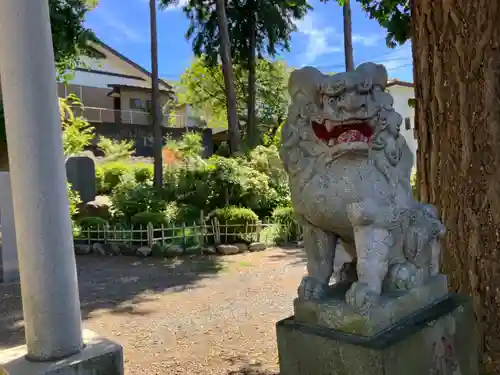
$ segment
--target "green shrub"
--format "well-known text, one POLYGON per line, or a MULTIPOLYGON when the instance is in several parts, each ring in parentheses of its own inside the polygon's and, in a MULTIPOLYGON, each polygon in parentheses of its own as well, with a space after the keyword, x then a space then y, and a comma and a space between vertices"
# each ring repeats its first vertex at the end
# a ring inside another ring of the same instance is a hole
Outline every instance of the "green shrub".
POLYGON ((413 194, 416 199, 418 196, 417 183, 416 178, 416 169, 414 168, 411 173, 410 180, 412 191, 413 194))
POLYGON ((138 226, 145 226, 151 223, 155 227, 160 227, 163 225, 168 225, 168 220, 165 214, 161 212, 140 212, 131 217, 131 224, 138 226))
POLYGON ((299 228, 293 208, 289 207, 278 207, 273 211, 272 218, 272 222, 277 225, 277 229, 275 233, 276 238, 274 239, 276 243, 281 243, 290 241, 294 241, 298 240, 299 234, 299 228))
POLYGON ((175 221, 179 223, 186 223, 187 225, 191 225, 191 223, 197 223, 200 221, 202 210, 201 208, 194 205, 183 204, 178 207, 178 211, 176 216, 175 221))
POLYGON ((72 219, 76 217, 77 214, 78 216, 79 210, 78 206, 82 203, 78 192, 73 190, 70 183, 68 181, 67 184, 67 190, 69 202, 69 207, 70 215, 72 219))
POLYGON ((79 225, 82 229, 99 228, 109 227, 109 222, 105 219, 98 217, 88 216, 90 217, 84 217, 77 221, 79 225))
POLYGON ((109 195, 123 179, 132 176, 133 170, 133 165, 122 161, 114 161, 100 164, 96 168, 96 177, 97 193, 101 195, 109 195))
POLYGON ((64 156, 79 155, 86 147, 90 146, 93 138, 95 129, 84 117, 75 115, 72 108, 83 108, 80 99, 75 94, 71 94, 64 98, 59 98, 59 109, 62 128, 62 139, 64 156))
POLYGON ((250 208, 261 217, 269 217, 276 206, 286 206, 290 204, 290 195, 286 178, 276 149, 272 147, 268 149, 260 147, 253 152, 247 157, 229 158, 214 156, 207 160, 202 160, 198 158, 188 158, 168 167, 164 173, 164 180, 165 200, 174 201, 181 205, 188 205, 198 207, 198 211, 203 210, 209 212, 222 207, 239 205, 250 208), (269 150, 269 155, 265 154, 269 150))
POLYGON ((198 132, 187 131, 189 132, 184 133, 180 139, 172 140, 174 139, 167 139, 166 146, 170 149, 177 151, 181 155, 183 159, 187 159, 195 157, 199 157, 203 155, 204 148, 202 135, 198 132))
POLYGON ((73 190, 70 183, 67 181, 67 190, 69 202, 69 210, 71 222, 72 223, 73 235, 75 238, 80 233, 80 229, 78 225, 77 225, 75 221, 75 217, 79 214, 79 206, 82 202, 78 192, 73 190))
POLYGON ((135 182, 133 179, 126 179, 119 183, 112 192, 111 199, 115 216, 128 223, 134 215, 141 212, 164 212, 166 208, 166 202, 161 195, 154 187, 148 184, 135 182))
POLYGON ((191 205, 205 209, 210 210, 210 201, 214 194, 214 187, 216 183, 211 176, 212 166, 204 162, 199 162, 193 159, 193 163, 188 164, 184 163, 180 163, 166 168, 164 172, 164 187, 165 199, 169 201, 175 201, 181 204, 191 205))
POLYGON ((151 164, 142 163, 138 164, 135 164, 133 170, 134 175, 135 179, 136 182, 141 183, 151 182, 153 179, 154 174, 153 165, 151 164))
POLYGON ((123 140, 115 140, 104 136, 100 136, 97 146, 104 154, 105 158, 110 161, 115 160, 130 158, 134 152, 134 146, 133 141, 123 140))
POLYGON ((256 230, 256 223, 258 220, 258 216, 251 209, 233 206, 228 206, 228 207, 217 209, 210 214, 209 219, 217 219, 220 225, 220 230, 221 242, 226 243, 247 242, 250 234, 254 233, 256 230))

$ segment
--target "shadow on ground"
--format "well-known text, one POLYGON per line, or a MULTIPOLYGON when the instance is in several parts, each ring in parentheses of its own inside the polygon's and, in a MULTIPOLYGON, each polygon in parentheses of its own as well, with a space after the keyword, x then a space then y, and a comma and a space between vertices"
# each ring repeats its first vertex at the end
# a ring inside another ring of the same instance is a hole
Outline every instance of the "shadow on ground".
POLYGON ((278 254, 275 254, 269 257, 272 260, 278 261, 285 260, 291 260, 293 265, 302 264, 307 261, 307 257, 304 249, 296 246, 282 246, 281 248, 283 251, 278 254))
MULTIPOLYGON (((148 299, 148 294, 168 291, 174 293, 191 288, 196 288, 204 278, 214 277, 222 271, 224 267, 221 258, 216 256, 188 257, 177 259, 160 259, 148 258, 140 259, 133 257, 101 257, 89 255, 77 257, 77 262, 82 318, 86 319, 93 311, 100 309, 108 309, 109 313, 147 314, 147 311, 136 312, 134 305, 148 299)), ((24 344, 24 331, 20 289, 18 284, 0 284, 0 348, 24 344)))

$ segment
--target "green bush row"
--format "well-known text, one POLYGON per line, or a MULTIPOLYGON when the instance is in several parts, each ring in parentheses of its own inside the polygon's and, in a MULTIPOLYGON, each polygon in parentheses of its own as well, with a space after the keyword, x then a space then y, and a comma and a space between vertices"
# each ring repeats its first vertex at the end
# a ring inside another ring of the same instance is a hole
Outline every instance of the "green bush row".
POLYGON ((131 178, 140 183, 151 183, 153 176, 153 165, 146 163, 133 163, 126 160, 118 160, 116 161, 106 162, 96 165, 96 186, 97 194, 102 195, 109 195, 120 183, 124 179, 131 178))
POLYGON ((164 185, 160 192, 152 187, 152 166, 144 163, 135 164, 125 161, 114 161, 97 165, 97 190, 99 194, 109 195, 113 203, 114 215, 130 222, 131 217, 140 212, 154 212, 167 210, 167 206, 175 202, 178 207, 183 207, 188 221, 197 220, 202 209, 205 213, 228 206, 239 206, 248 208, 255 212, 260 218, 269 217, 276 207, 285 207, 290 205, 290 195, 287 178, 282 168, 276 147, 258 147, 245 157, 231 158, 216 156, 206 160, 196 157, 186 158, 173 165, 164 168, 164 185))

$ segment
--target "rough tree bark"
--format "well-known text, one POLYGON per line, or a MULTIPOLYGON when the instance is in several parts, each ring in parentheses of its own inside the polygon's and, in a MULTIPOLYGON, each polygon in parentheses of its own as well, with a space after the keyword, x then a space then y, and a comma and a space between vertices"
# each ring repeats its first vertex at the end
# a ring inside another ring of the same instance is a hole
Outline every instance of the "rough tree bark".
MULTIPOLYGON (((257 16, 254 10, 251 15, 252 19, 249 26, 250 30, 248 65, 248 91, 247 114, 247 125, 248 147, 253 148, 259 144, 259 136, 257 128, 256 113, 256 66, 257 62, 256 53, 256 18, 257 16)), ((252 9, 253 1, 252 1, 249 8, 252 9)))
POLYGON ((449 275, 452 289, 472 296, 479 327, 481 340, 482 374, 498 374, 500 370, 500 134, 500 17, 500 2, 489 0, 412 0, 412 43, 414 55, 414 79, 416 83, 416 119, 419 147, 417 159, 419 188, 421 199, 435 204, 439 209, 447 229, 443 258, 444 271, 449 275))
POLYGON ((343 11, 344 42, 345 64, 347 73, 354 70, 354 61, 352 39, 352 22, 351 11, 350 0, 344 0, 343 11))
POLYGON ((232 65, 231 54, 231 45, 229 37, 228 26, 225 7, 225 0, 216 0, 216 10, 219 24, 220 44, 220 52, 226 93, 228 125, 229 141, 230 152, 233 154, 239 150, 239 143, 240 139, 239 130, 239 125, 237 113, 237 107, 235 83, 234 73, 232 65))
POLYGON ((151 49, 152 81, 152 100, 153 138, 154 172, 154 185, 157 190, 161 189, 163 185, 163 169, 162 152, 163 144, 162 121, 162 115, 160 107, 159 98, 158 57, 158 53, 156 4, 156 0, 150 0, 150 27, 151 49))

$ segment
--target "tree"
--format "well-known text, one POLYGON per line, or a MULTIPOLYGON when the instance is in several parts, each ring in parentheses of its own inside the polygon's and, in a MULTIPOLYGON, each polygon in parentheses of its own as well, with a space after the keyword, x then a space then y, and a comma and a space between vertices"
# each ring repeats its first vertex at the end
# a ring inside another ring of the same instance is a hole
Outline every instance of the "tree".
POLYGON ((92 31, 84 26, 84 20, 87 12, 95 8, 100 0, 49 0, 49 6, 54 54, 57 68, 60 73, 73 69, 79 64, 79 57, 83 51, 88 54, 93 54, 87 45, 87 41, 96 38, 92 31))
POLYGON ((345 61, 346 71, 354 71, 354 61, 352 39, 352 24, 351 11, 350 0, 339 0, 344 2, 342 5, 343 9, 343 14, 344 36, 344 45, 345 61))
MULTIPOLYGON (((73 70, 79 64, 79 57, 83 52, 89 55, 94 54, 87 45, 87 41, 96 38, 90 29, 85 28, 84 23, 84 18, 87 12, 91 10, 97 5, 99 0, 49 0, 49 7, 55 62, 58 73, 59 79, 64 80, 69 79, 67 72, 73 70)), ((0 99, 0 170, 8 170, 8 153, 6 141, 5 127, 3 111, 3 107, 0 99)))
POLYGON ((292 32, 297 30, 294 21, 303 18, 311 6, 304 0, 295 1, 285 0, 240 0, 231 2, 228 12, 233 23, 232 34, 233 40, 235 61, 247 69, 248 75, 247 122, 248 146, 253 149, 259 142, 259 134, 257 126, 256 99, 256 75, 257 59, 262 58, 264 54, 274 57, 279 49, 289 50, 289 43, 292 32))
POLYGON ((154 186, 159 191, 163 185, 163 171, 162 152, 163 144, 162 121, 162 114, 159 102, 159 90, 158 67, 157 27, 156 4, 156 0, 149 0, 150 16, 150 35, 152 75, 152 93, 151 98, 152 108, 153 138, 154 174, 154 186))
MULTIPOLYGON (((189 0, 186 6, 183 7, 184 12, 192 22, 186 34, 186 38, 190 39, 196 29, 202 30, 214 38, 205 43, 204 38, 199 36, 194 38, 193 45, 193 49, 197 57, 204 55, 208 56, 209 63, 215 67, 220 60, 224 79, 227 118, 228 122, 229 141, 231 154, 237 152, 239 148, 240 138, 239 129, 240 127, 237 114, 237 102, 232 59, 232 48, 230 36, 229 24, 226 9, 227 5, 225 0, 189 0)), ((174 4, 178 4, 180 0, 158 0, 160 4, 164 9, 174 4)))
POLYGON ((224 0, 216 0, 216 9, 218 29, 219 53, 222 64, 221 64, 223 73, 227 104, 227 115, 229 127, 229 145, 231 153, 237 152, 239 148, 240 137, 239 132, 239 126, 237 118, 237 104, 234 73, 232 64, 231 53, 231 43, 229 35, 229 30, 226 12, 226 5, 224 0))
POLYGON ((452 289, 471 296, 479 326, 481 341, 481 374, 498 374, 500 370, 500 310, 498 302, 500 295, 499 282, 500 214, 500 114, 498 103, 500 95, 500 24, 496 21, 500 16, 500 3, 488 0, 451 0, 447 2, 422 0, 392 0, 388 1, 360 0, 363 7, 388 30, 387 41, 390 46, 403 43, 411 37, 412 45, 416 101, 415 102, 416 127, 419 143, 417 162, 418 189, 421 199, 436 205, 439 209, 447 230, 444 246, 444 270, 450 277, 452 289))
MULTIPOLYGON (((204 58, 194 59, 190 67, 182 74, 178 89, 180 103, 189 103, 197 113, 207 121, 209 127, 224 127, 227 122, 225 91, 221 69, 217 66, 213 67, 206 64, 204 58)), ((284 119, 286 115, 289 98, 287 88, 289 70, 283 62, 275 62, 259 59, 256 65, 256 85, 257 89, 256 96, 256 116, 261 125, 260 132, 274 132, 284 119)), ((248 94, 247 86, 248 78, 248 71, 240 65, 234 65, 237 101, 237 112, 240 119, 244 119, 248 94)), ((246 134, 246 127, 241 130, 246 134)))
MULTIPOLYGON (((246 124, 249 146, 253 147, 258 143, 259 137, 257 126, 257 98, 256 73, 257 61, 265 55, 274 56, 279 49, 288 50, 291 33, 296 30, 294 20, 302 18, 310 7, 306 0, 234 0, 226 3, 229 34, 231 39, 233 61, 248 70, 247 81, 248 96, 245 103, 247 109, 246 124)), ((218 64, 219 30, 216 18, 213 13, 213 0, 189 0, 187 5, 183 8, 191 23, 185 37, 193 39, 193 50, 196 56, 205 56, 207 64, 214 66, 218 64)), ((161 0, 166 3, 171 0, 161 0)))

